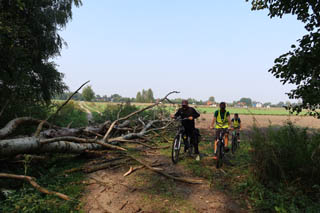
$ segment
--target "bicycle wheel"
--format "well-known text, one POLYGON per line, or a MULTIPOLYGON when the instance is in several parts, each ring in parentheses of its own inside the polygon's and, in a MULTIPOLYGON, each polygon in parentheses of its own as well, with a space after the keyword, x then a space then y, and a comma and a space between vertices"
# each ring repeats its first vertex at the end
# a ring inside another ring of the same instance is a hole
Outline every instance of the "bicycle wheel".
POLYGON ((222 167, 223 161, 223 147, 221 143, 222 142, 218 142, 217 152, 217 156, 216 167, 217 169, 222 167))
POLYGON ((179 154, 181 146, 181 140, 182 140, 180 136, 178 136, 180 135, 176 136, 173 142, 172 147, 172 161, 173 163, 177 163, 179 159, 179 154))
POLYGON ((190 137, 188 137, 187 141, 188 145, 188 149, 187 152, 189 157, 191 157, 193 152, 193 147, 194 149, 193 145, 190 140, 190 137))
POLYGON ((238 147, 237 137, 235 136, 233 136, 232 139, 232 146, 231 151, 232 149, 232 153, 233 155, 236 151, 238 147))

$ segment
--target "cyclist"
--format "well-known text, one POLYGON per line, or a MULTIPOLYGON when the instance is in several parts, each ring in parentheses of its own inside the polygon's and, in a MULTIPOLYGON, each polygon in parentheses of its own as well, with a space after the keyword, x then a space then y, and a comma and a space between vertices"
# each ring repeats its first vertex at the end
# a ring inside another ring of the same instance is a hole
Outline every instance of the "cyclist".
MULTIPOLYGON (((189 106, 187 100, 182 100, 181 106, 176 113, 175 112, 174 118, 181 117, 182 119, 187 118, 189 119, 185 120, 182 120, 182 125, 184 126, 186 135, 189 137, 190 137, 190 144, 191 142, 194 146, 196 156, 197 154, 196 160, 199 161, 200 159, 199 151, 198 146, 198 141, 196 133, 195 123, 194 119, 198 118, 200 115, 194 108, 189 106)), ((185 151, 189 148, 185 146, 185 151)))
MULTIPOLYGON (((211 129, 216 129, 215 134, 216 135, 214 145, 214 159, 217 159, 216 154, 217 147, 217 143, 218 137, 220 133, 223 129, 229 129, 229 127, 231 127, 230 113, 226 109, 226 104, 225 102, 221 102, 220 105, 220 109, 215 111, 214 116, 212 122, 210 126, 211 129)), ((228 131, 225 135, 225 151, 227 152, 229 151, 228 144, 228 131)))
POLYGON ((240 142, 240 137, 241 123, 241 119, 239 117, 238 113, 235 113, 234 115, 234 119, 233 117, 231 121, 232 125, 232 128, 236 131, 238 138, 238 142, 240 142))

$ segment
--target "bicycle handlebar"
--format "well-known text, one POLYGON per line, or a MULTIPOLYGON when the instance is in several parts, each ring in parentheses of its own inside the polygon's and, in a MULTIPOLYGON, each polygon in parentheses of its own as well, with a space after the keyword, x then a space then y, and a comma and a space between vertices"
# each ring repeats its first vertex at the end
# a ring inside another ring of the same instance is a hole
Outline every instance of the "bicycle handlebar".
POLYGON ((189 118, 184 118, 179 117, 175 118, 176 121, 180 121, 189 120, 189 118))

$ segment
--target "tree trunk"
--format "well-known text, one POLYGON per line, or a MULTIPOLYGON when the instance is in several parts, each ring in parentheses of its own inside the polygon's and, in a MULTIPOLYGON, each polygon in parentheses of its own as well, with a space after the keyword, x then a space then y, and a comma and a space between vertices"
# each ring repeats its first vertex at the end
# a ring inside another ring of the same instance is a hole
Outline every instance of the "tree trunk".
POLYGON ((54 153, 75 153, 79 154, 85 152, 85 150, 98 150, 104 148, 100 145, 91 143, 83 144, 62 141, 45 144, 40 144, 40 139, 36 137, 24 137, 26 138, 21 138, 4 140, 0 140, 0 158, 5 157, 11 156, 19 154, 28 154, 49 153, 47 152, 54 153))

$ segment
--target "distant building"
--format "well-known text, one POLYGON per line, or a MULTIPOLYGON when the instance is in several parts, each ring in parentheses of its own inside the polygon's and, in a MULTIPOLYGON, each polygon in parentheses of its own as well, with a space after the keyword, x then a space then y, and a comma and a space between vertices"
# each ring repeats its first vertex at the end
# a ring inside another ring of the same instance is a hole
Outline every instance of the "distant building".
POLYGON ((207 101, 206 104, 208 106, 217 107, 217 104, 212 102, 213 101, 207 101))
POLYGON ((258 108, 262 108, 263 104, 259 102, 255 104, 257 105, 254 107, 258 108))
POLYGON ((237 102, 235 105, 235 107, 242 108, 247 108, 246 103, 244 102, 237 102))

